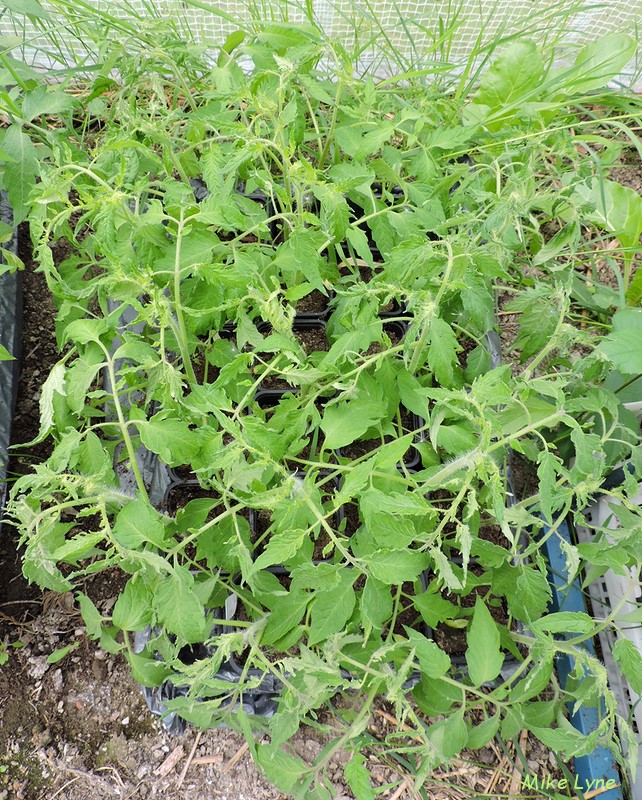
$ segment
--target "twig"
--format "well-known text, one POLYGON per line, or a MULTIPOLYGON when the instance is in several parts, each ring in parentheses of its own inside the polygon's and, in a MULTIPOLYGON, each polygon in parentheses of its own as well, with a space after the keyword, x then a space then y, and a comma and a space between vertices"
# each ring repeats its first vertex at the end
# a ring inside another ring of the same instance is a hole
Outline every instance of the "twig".
POLYGON ((184 766, 178 781, 177 785, 177 789, 180 789, 183 783, 190 765, 191 764, 202 735, 202 731, 199 730, 196 736, 192 747, 190 753, 184 766))
MULTIPOLYGON (((510 796, 517 795, 521 786, 521 772, 518 763, 516 763, 513 770, 507 794, 510 796)), ((528 736, 528 732, 524 729, 520 734, 519 745, 521 752, 525 754, 528 736)))
POLYGON ((115 776, 117 781, 124 790, 125 785, 121 777, 116 769, 112 766, 105 766, 103 767, 96 767, 95 770, 96 772, 103 771, 108 771, 113 772, 115 776))
POLYGON ((208 756, 203 756, 192 759, 192 764, 197 765, 204 765, 211 764, 220 763, 224 760, 222 754, 219 753, 208 756))
POLYGON ((405 777, 402 782, 393 795, 388 800, 398 800, 407 789, 411 792, 415 791, 414 790, 409 778, 405 777))
POLYGON ((589 800, 602 794, 613 789, 618 788, 621 784, 617 784, 614 786, 602 786, 604 787, 594 789, 588 792, 584 793, 585 800, 589 800))
POLYGON ((140 788, 143 784, 143 781, 140 781, 136 786, 124 799, 125 800, 131 800, 132 796, 133 798, 135 794, 137 794, 140 788))
POLYGON ((248 750, 248 743, 244 742, 243 744, 235 754, 226 765, 220 772, 221 776, 227 774, 238 762, 248 750))
POLYGON ((184 749, 182 745, 178 745, 165 759, 161 765, 155 770, 155 774, 165 777, 172 771, 185 754, 184 749))
POLYGON ((508 765, 509 764, 508 760, 504 755, 501 760, 497 767, 491 776, 490 780, 488 781, 484 790, 485 794, 490 794, 495 788, 502 774, 508 765))
MULTIPOLYGON (((412 728, 406 724, 401 724, 395 717, 384 711, 379 709, 375 709, 373 713, 377 714, 392 724, 399 729, 405 732, 412 731, 412 728)), ((415 740, 423 743, 424 740, 417 733, 413 733, 412 739, 413 737, 415 740)))
POLYGON ((53 800, 65 789, 74 783, 79 780, 79 777, 74 777, 66 783, 51 796, 49 800, 53 800))
POLYGON ((43 600, 15 600, 13 601, 7 601, 0 604, 0 607, 11 606, 9 605, 30 604, 36 604, 41 605, 43 600))

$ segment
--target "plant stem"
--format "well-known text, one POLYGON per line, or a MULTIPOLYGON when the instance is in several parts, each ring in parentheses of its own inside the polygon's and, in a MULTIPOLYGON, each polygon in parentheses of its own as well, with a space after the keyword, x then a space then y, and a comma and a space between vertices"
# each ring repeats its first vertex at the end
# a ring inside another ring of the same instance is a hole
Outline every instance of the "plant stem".
POLYGON ((189 383, 193 385, 197 383, 187 344, 187 337, 182 306, 181 299, 181 251, 183 230, 185 223, 182 208, 176 236, 176 248, 174 268, 174 306, 178 327, 178 342, 184 367, 186 371, 189 383))

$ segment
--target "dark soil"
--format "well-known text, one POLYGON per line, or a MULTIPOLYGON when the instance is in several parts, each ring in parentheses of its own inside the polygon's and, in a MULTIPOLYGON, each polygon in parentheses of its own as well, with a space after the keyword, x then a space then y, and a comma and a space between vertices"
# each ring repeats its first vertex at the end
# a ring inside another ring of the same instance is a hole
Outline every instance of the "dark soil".
POLYGON ((346 536, 351 536, 361 527, 362 523, 359 514, 358 508, 354 503, 350 503, 343 506, 344 517, 346 521, 345 525, 344 534, 346 536))
MULTIPOLYGON (((211 499, 216 501, 220 501, 220 496, 215 492, 203 489, 193 485, 185 484, 176 486, 170 488, 165 498, 164 507, 169 513, 173 515, 181 508, 185 507, 191 500, 198 499, 211 499)), ((206 517, 206 521, 210 521, 225 511, 225 507, 221 504, 212 508, 206 517)))
MULTIPOLYGON (((60 357, 55 338, 56 309, 43 274, 28 268, 23 274, 23 298, 21 376, 18 386, 16 409, 12 424, 12 442, 13 448, 10 469, 15 474, 24 474, 30 471, 33 465, 48 458, 52 449, 52 441, 46 440, 29 448, 28 452, 16 446, 31 441, 36 435, 40 426, 39 398, 41 386, 60 357)), ((25 264, 31 264, 32 252, 27 223, 23 223, 19 228, 18 255, 25 264)), ((62 244, 57 247, 60 252, 65 249, 62 244)))
MULTIPOLYGON (((340 448, 340 455, 345 458, 355 460, 366 456, 378 449, 381 445, 392 441, 396 438, 388 435, 376 439, 358 440, 344 447, 340 448)), ((400 436, 417 430, 420 424, 419 419, 405 409, 400 409, 401 427, 400 436)), ((408 465, 416 463, 419 457, 416 449, 411 446, 404 455, 403 460, 404 464, 408 465)), ((396 422, 396 418, 392 421, 396 422)))
POLYGON ((404 637, 406 637, 405 627, 417 630, 424 629, 425 633, 425 627, 418 612, 415 608, 413 600, 415 593, 413 582, 407 582, 402 584, 401 589, 399 612, 395 621, 394 629, 394 633, 404 637))
POLYGON ((329 298, 320 291, 316 289, 309 294, 297 301, 295 308, 297 315, 321 315, 326 312, 329 298))
MULTIPOLYGON (((388 323, 383 326, 384 331, 390 340, 390 346, 394 347, 400 344, 403 338, 405 331, 402 325, 392 323, 388 323)), ((384 351, 387 347, 378 342, 373 342, 363 354, 365 356, 373 355, 384 351)))
POLYGON ((326 337, 325 326, 316 326, 314 327, 295 327, 293 330, 294 336, 300 344, 305 353, 309 355, 315 352, 326 352, 331 348, 326 337))

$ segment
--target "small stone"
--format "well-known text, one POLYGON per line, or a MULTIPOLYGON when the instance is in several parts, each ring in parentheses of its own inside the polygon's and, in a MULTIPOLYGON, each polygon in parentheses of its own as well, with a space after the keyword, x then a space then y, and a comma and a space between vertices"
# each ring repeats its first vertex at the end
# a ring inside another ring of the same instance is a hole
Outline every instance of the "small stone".
POLYGON ((53 688, 56 693, 60 693, 63 687, 64 682, 63 680, 62 669, 56 669, 52 676, 52 684, 53 688))
POLYGON ((125 716, 121 721, 121 725, 126 726, 129 724, 130 720, 129 716, 125 716))
POLYGON ((46 673, 50 666, 47 660, 47 656, 32 656, 27 660, 30 665, 29 672, 34 679, 39 680, 46 673))

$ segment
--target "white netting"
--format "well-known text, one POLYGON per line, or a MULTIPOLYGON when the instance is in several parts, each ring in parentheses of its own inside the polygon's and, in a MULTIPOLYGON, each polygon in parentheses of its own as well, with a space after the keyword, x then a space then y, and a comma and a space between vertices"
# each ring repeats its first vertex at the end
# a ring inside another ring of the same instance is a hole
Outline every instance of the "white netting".
MULTIPOLYGON (((410 68, 422 67, 422 63, 450 64, 454 69, 466 63, 472 51, 481 53, 479 61, 483 61, 484 47, 503 37, 525 36, 541 43, 571 49, 612 31, 623 31, 633 35, 642 29, 642 0, 611 0, 595 3, 579 0, 436 0, 425 2, 411 0, 300 0, 300 4, 291 0, 228 0, 213 6, 211 11, 176 0, 128 0, 122 8, 112 0, 87 0, 87 5, 110 13, 170 18, 184 34, 216 49, 238 25, 247 26, 252 20, 287 19, 292 22, 304 22, 310 15, 330 38, 351 48, 354 43, 371 43, 360 57, 361 65, 372 65, 378 73, 392 70, 390 61, 381 55, 393 49, 396 55, 395 71, 399 70, 399 60, 410 68)), ((9 11, 0 20, 0 36, 18 35, 22 41, 22 53, 40 65, 55 66, 55 59, 47 64, 47 44, 37 25, 9 11)), ((622 77, 622 83, 642 88, 638 67, 642 53, 630 63, 622 77)), ((57 33, 61 46, 78 50, 78 44, 64 28, 57 33)))

